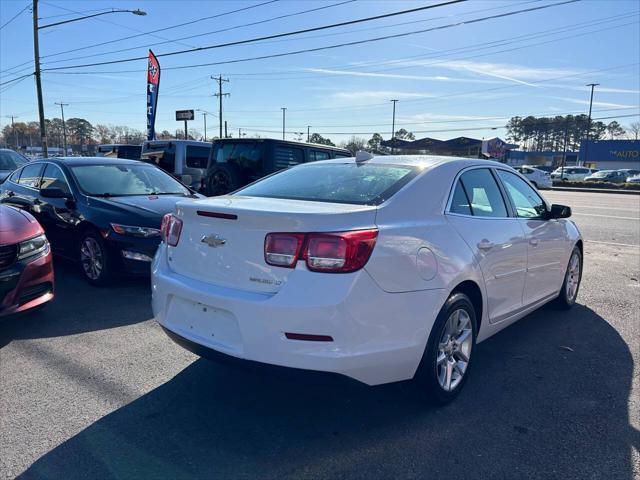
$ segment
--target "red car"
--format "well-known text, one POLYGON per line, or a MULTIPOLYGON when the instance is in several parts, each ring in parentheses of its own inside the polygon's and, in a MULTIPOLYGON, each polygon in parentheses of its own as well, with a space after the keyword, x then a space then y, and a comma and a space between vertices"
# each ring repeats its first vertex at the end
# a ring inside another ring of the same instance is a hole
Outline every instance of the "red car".
POLYGON ((52 261, 52 255, 49 243, 40 224, 27 212, 5 205, 0 205, 0 317, 11 314, 21 312, 40 306, 54 298, 54 277, 52 261))

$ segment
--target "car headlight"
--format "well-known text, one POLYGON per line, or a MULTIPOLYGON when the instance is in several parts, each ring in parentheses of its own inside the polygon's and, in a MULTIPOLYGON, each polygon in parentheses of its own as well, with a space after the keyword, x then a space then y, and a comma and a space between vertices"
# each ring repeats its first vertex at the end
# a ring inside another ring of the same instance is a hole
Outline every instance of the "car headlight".
POLYGON ((117 234, 132 236, 145 238, 160 237, 160 230, 155 228, 135 226, 130 226, 111 223, 111 226, 114 232, 119 233, 117 234))
POLYGON ((18 260, 20 260, 34 256, 39 254, 47 250, 49 246, 49 242, 44 234, 38 236, 28 240, 19 243, 18 256, 18 260))

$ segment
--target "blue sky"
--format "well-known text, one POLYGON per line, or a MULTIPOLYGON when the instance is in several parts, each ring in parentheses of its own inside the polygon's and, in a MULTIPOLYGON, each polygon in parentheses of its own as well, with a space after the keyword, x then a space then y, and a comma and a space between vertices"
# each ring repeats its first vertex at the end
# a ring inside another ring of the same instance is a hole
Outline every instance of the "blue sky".
MULTIPOLYGON (((488 16, 557 3, 561 0, 476 0, 360 24, 267 41, 160 58, 162 73, 156 130, 174 131, 182 125, 175 121, 176 109, 203 109, 213 114, 207 118, 209 136, 217 132, 217 99, 211 95, 217 87, 210 76, 221 74, 230 79, 224 90, 232 95, 224 100, 225 119, 235 137, 240 127, 246 133, 279 137, 282 126, 281 106, 287 108, 287 132, 318 132, 338 142, 353 135, 369 138, 374 131, 390 137, 392 98, 397 99, 396 127, 416 132, 416 137, 450 138, 462 135, 476 137, 504 136, 502 127, 510 116, 587 113, 589 94, 586 83, 597 82, 593 118, 638 114, 640 102, 640 1, 586 0, 532 12, 456 26, 448 26, 488 16), (235 60, 319 47, 444 26, 440 29, 381 41, 276 58, 183 69, 170 67, 235 60)), ((150 47, 158 54, 324 25, 438 3, 434 1, 390 1, 362 0, 304 1, 282 0, 209 20, 200 19, 254 5, 266 1, 135 1, 40 1, 41 24, 73 18, 71 11, 94 13, 110 8, 143 9, 147 16, 116 13, 40 31, 42 69, 144 56, 150 47), (196 20, 194 24, 84 49, 80 48, 196 20), (322 7, 329 8, 273 20, 269 19, 322 7)), ((84 117, 91 122, 145 129, 145 60, 42 73, 46 117, 60 116, 55 102, 66 102, 65 117, 84 117)), ((31 15, 29 8, 0 30, 0 83, 33 71, 31 15)), ((0 87, 0 127, 9 123, 8 115, 17 115, 20 121, 37 120, 34 80, 30 78, 0 87)), ((0 26, 4 24, 31 2, 19 0, 0 1, 0 26)), ((617 118, 624 125, 640 120, 638 116, 617 118)), ((189 126, 203 131, 202 115, 189 126)))

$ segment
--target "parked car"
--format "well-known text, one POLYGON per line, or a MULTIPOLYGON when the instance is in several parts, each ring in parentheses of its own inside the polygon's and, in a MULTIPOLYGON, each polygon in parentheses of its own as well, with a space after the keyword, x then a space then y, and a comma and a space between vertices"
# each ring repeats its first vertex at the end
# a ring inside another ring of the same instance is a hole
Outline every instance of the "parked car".
POLYGON ((54 298, 54 276, 50 246, 42 228, 32 215, 24 211, 5 205, 0 205, 0 317, 15 313, 24 312, 44 305, 54 298))
POLYGON ((537 169, 545 172, 550 174, 556 169, 552 166, 544 165, 523 165, 523 167, 535 168, 537 169))
POLYGON ((206 172, 212 146, 211 142, 205 142, 186 140, 156 140, 144 142, 142 146, 141 160, 156 165, 179 180, 184 184, 197 191, 204 192, 206 172))
POLYGON ((140 160, 142 151, 142 145, 116 144, 104 144, 97 147, 97 156, 100 157, 120 158, 136 160, 140 160))
POLYGON ((634 169, 621 169, 620 172, 623 172, 627 179, 628 178, 635 176, 640 175, 640 170, 634 169))
POLYGON ((586 177, 585 176, 584 182, 600 182, 621 183, 625 183, 627 176, 628 176, 626 172, 619 170, 601 170, 586 177))
POLYGON ((331 146, 272 139, 223 139, 214 141, 207 173, 207 186, 206 195, 213 196, 226 194, 272 173, 298 164, 328 159, 352 157, 351 153, 347 150, 331 146))
POLYGON ((225 355, 255 362, 342 374, 370 385, 414 379, 436 403, 447 403, 460 392, 475 354, 475 345, 551 300, 567 309, 575 303, 581 278, 583 243, 568 206, 549 205, 523 177, 511 168, 492 161, 424 156, 384 156, 371 158, 368 154, 352 159, 339 159, 302 164, 263 179, 230 195, 177 204, 175 211, 163 218, 163 239, 152 266, 152 302, 155 318, 173 340, 196 353, 215 357, 225 355))
POLYGON ((514 169, 527 179, 532 184, 539 189, 544 189, 552 187, 552 183, 551 179, 550 174, 546 172, 533 167, 521 166, 523 167, 514 167, 514 169))
POLYGON ((640 175, 636 175, 634 176, 628 177, 626 180, 627 183, 631 183, 635 184, 636 183, 640 183, 640 175))
POLYGON ((552 180, 559 180, 572 182, 573 181, 583 181, 585 177, 592 174, 597 172, 599 170, 583 167, 568 167, 564 166, 556 169, 551 175, 552 180))
POLYGON ((11 149, 0 149, 0 184, 4 182, 6 179, 13 171, 29 162, 29 159, 11 149))
POLYGON ((176 201, 195 197, 194 193, 157 167, 137 161, 85 157, 87 158, 62 158, 31 162, 13 173, 0 187, 0 203, 12 205, 33 214, 43 227, 50 241, 54 253, 78 261, 84 276, 91 284, 106 285, 119 273, 148 274, 151 261, 160 242, 160 226, 163 215, 173 210, 176 201))

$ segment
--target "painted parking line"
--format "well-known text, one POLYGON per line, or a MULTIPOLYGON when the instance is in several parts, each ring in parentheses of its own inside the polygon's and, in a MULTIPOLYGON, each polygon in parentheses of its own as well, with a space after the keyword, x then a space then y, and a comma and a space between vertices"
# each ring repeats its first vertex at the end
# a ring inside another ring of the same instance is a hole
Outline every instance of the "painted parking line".
POLYGON ((584 240, 588 243, 592 243, 608 245, 615 246, 629 247, 640 248, 640 244, 628 244, 622 243, 608 242, 602 241, 588 240, 584 240))
POLYGON ((572 215, 574 215, 592 217, 598 217, 614 219, 631 220, 636 220, 636 221, 640 220, 640 217, 624 217, 618 216, 604 215, 596 214, 576 213, 572 212, 572 215))

